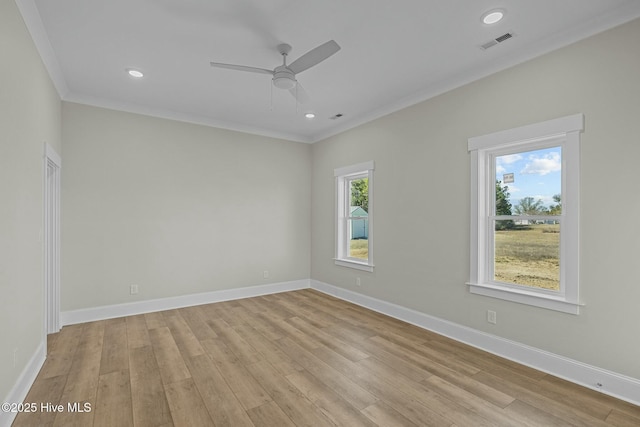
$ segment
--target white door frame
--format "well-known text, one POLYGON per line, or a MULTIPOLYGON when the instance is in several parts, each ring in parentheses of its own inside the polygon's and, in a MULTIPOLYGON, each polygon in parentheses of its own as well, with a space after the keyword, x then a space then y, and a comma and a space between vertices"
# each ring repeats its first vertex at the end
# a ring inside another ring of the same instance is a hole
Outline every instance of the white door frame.
POLYGON ((45 334, 55 333, 60 330, 60 192, 61 158, 49 144, 45 142, 44 147, 44 245, 44 308, 45 334))

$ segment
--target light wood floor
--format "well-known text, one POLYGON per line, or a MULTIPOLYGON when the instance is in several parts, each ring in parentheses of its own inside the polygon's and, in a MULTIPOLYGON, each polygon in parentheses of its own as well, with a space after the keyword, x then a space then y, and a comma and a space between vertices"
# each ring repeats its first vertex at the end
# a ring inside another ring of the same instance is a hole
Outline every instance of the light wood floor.
POLYGON ((286 293, 69 326, 49 338, 50 355, 25 401, 65 405, 64 412, 19 413, 13 426, 278 426, 549 426, 640 426, 640 408, 492 355, 407 324, 311 290, 286 293), (67 404, 89 402, 91 412, 69 413, 67 404))

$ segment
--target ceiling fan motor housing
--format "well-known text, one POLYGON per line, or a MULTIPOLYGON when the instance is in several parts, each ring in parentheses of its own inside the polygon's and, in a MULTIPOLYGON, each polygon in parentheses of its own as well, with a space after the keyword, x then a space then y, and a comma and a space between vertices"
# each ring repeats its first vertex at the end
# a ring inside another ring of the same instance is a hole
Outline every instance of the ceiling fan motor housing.
POLYGON ((274 71, 273 83, 277 88, 284 89, 290 89, 295 87, 296 83, 295 74, 285 66, 283 64, 282 66, 276 67, 274 71))

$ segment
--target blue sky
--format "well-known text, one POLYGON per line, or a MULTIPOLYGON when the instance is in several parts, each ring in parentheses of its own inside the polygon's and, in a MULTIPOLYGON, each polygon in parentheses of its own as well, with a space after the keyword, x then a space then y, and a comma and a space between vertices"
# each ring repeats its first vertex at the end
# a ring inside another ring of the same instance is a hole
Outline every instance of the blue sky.
POLYGON ((496 156, 496 179, 509 187, 510 201, 513 205, 518 204, 519 200, 525 197, 532 197, 536 200, 541 199, 546 207, 554 204, 553 195, 561 193, 561 147, 551 148, 500 156, 496 156), (504 174, 514 173, 514 182, 505 184, 504 174))

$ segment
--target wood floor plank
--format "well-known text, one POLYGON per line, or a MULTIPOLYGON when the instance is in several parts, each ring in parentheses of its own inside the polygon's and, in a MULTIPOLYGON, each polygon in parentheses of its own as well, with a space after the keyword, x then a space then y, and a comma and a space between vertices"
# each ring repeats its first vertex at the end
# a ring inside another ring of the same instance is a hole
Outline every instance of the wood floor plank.
POLYGON ((399 373, 417 381, 421 381, 427 379, 433 374, 423 367, 417 365, 410 360, 396 354, 390 353, 383 348, 382 348, 373 341, 369 340, 364 340, 359 343, 359 346, 370 354, 376 359, 393 368, 399 373))
MULTIPOLYGON (((71 372, 75 375, 69 375, 66 384, 60 403, 68 409, 65 412, 58 414, 54 425, 59 426, 81 426, 92 425, 96 406, 96 398, 97 390, 100 384, 99 380, 100 352, 94 352, 90 355, 95 357, 90 363, 84 363, 85 367, 80 367, 81 364, 74 365, 71 372), (74 408, 80 408, 82 412, 68 412, 69 405, 74 408), (85 408, 85 404, 89 404, 89 408, 85 408), (76 365, 78 369, 76 372, 76 365)), ((89 356, 76 359, 82 361, 90 361, 89 356)))
POLYGON ((206 318, 202 312, 202 306, 196 306, 194 307, 188 307, 179 309, 178 311, 187 323, 195 336, 201 341, 208 339, 213 339, 217 338, 217 334, 212 330, 206 322, 206 318))
POLYGON ((67 377, 67 382, 72 384, 75 383, 89 383, 96 389, 100 373, 101 365, 103 336, 100 334, 96 335, 90 335, 84 336, 74 355, 70 370, 67 377))
POLYGON ((238 322, 233 326, 235 330, 238 326, 247 325, 254 326, 258 321, 256 317, 257 313, 253 312, 242 304, 240 304, 237 306, 232 308, 233 315, 237 318, 238 322))
POLYGON ((185 364, 181 354, 168 327, 166 326, 150 329, 149 333, 153 349, 160 371, 163 383, 165 386, 174 382, 182 381, 191 377, 190 373, 185 364))
MULTIPOLYGON (((487 400, 488 395, 481 397, 449 382, 435 375, 423 382, 429 389, 450 400, 453 401, 475 413, 479 416, 489 421, 491 425, 498 426, 509 427, 522 424, 523 420, 511 416, 504 411, 504 407, 493 404, 488 398, 487 400)), ((516 399, 510 397, 510 404, 516 399)), ((495 393, 504 394, 496 390, 495 393)))
POLYGON ((289 418, 298 426, 320 427, 321 426, 333 426, 334 424, 310 401, 294 386, 290 383, 271 366, 265 359, 246 367, 289 418))
MULTIPOLYGON (((263 356, 232 327, 225 322, 215 318, 212 322, 215 327, 216 332, 230 349, 243 364, 248 365, 259 361, 263 359, 263 356)), ((243 324, 238 322, 236 326, 240 326, 243 324)))
POLYGON ((14 427, 21 427, 52 426, 55 420, 57 413, 41 409, 43 404, 47 407, 46 404, 49 403, 56 405, 60 404, 62 394, 64 390, 67 376, 62 375, 54 377, 49 377, 39 376, 37 380, 31 388, 24 401, 26 403, 36 403, 35 411, 18 413, 12 425, 14 427))
MULTIPOLYGON (((634 405, 628 402, 620 400, 610 396, 602 395, 603 402, 607 402, 611 407, 613 411, 618 411, 627 415, 631 417, 636 418, 640 420, 640 406, 634 405)), ((640 421, 638 424, 640 425, 640 421)))
POLYGON ((595 427, 640 425, 640 407, 571 383, 311 289, 203 305, 64 327, 59 333, 47 336, 48 356, 24 402, 64 406, 65 412, 41 411, 17 414, 13 426, 181 426, 339 426, 499 426, 548 427, 552 426, 595 427), (91 412, 69 412, 67 404, 79 409, 90 403, 91 412))
MULTIPOLYGON (((380 337, 373 337, 371 340, 375 342, 383 348, 391 353, 405 357, 418 366, 422 367, 437 376, 492 403, 501 408, 505 407, 513 401, 514 397, 494 389, 480 382, 474 380, 469 376, 443 365, 439 362, 419 354, 408 351, 380 337)), ((466 368, 461 368, 461 371, 465 372, 466 368)))
POLYGON ((256 298, 256 302, 268 308, 268 309, 265 313, 272 318, 276 319, 281 320, 287 319, 295 316, 295 312, 289 310, 279 306, 276 304, 272 304, 273 296, 268 295, 264 295, 256 298))
POLYGON ((51 352, 55 350, 57 340, 58 336, 59 338, 60 332, 56 332, 58 333, 54 333, 47 335, 47 352, 51 352))
POLYGON ((523 376, 535 380, 539 380, 545 378, 548 374, 497 356, 487 352, 450 339, 444 340, 430 340, 428 345, 432 348, 455 358, 475 367, 479 370, 497 374, 498 376, 509 375, 523 376))
POLYGON ((43 378, 49 378, 68 374, 71 368, 76 350, 77 350, 81 335, 84 325, 72 325, 63 327, 59 333, 55 343, 55 348, 47 353, 47 358, 39 375, 43 378))
POLYGON ((284 427, 295 427, 296 425, 282 410, 275 402, 272 401, 262 405, 251 409, 247 411, 249 416, 256 427, 271 427, 275 426, 284 427))
POLYGON ((172 426, 173 424, 168 403, 162 381, 162 377, 152 347, 150 346, 137 347, 130 350, 129 359, 132 402, 133 421, 136 427, 145 426, 172 426))
MULTIPOLYGON (((405 387, 400 376, 395 373, 378 370, 373 371, 363 367, 362 363, 371 363, 375 362, 370 358, 357 362, 352 362, 341 355, 326 347, 321 347, 314 350, 313 354, 338 371, 347 376, 364 389, 401 413, 413 422, 419 425, 438 425, 449 426, 453 422, 441 414, 445 412, 450 412, 453 404, 448 406, 438 399, 433 400, 433 407, 427 407, 423 403, 428 401, 429 397, 434 397, 419 383, 414 382, 409 386, 405 387), (422 402, 414 396, 425 399, 422 402), (439 410, 448 407, 447 411, 439 410), (400 383, 404 387, 397 387, 400 383)), ((455 408, 456 410, 465 408, 455 408)))
POLYGON ((174 425, 176 427, 213 426, 213 422, 201 397, 193 380, 189 378, 184 380, 165 385, 166 393, 174 425))
POLYGON ((285 378, 292 384, 330 420, 336 425, 355 426, 365 426, 376 427, 373 422, 322 382, 306 371, 301 371, 286 376, 285 378))
POLYGON ((137 315, 125 318, 126 323, 127 339, 128 345, 130 349, 147 346, 151 345, 146 321, 144 315, 137 315))
POLYGON ((276 343, 266 338, 250 325, 242 325, 234 327, 236 331, 245 341, 250 342, 253 347, 276 369, 283 375, 294 373, 303 369, 298 363, 280 349, 276 343))
POLYGON ((229 386, 213 361, 207 353, 186 359, 186 363, 192 374, 193 380, 214 423, 218 427, 226 426, 233 427, 251 427, 253 424, 246 411, 229 386))
POLYGON ((250 324, 263 335, 269 339, 273 341, 277 340, 287 335, 282 329, 278 327, 274 318, 274 317, 265 312, 255 314, 255 318, 256 322, 250 324))
POLYGON ((65 410, 57 414, 54 423, 54 427, 81 427, 93 425, 96 403, 97 383, 93 381, 77 381, 67 382, 66 386, 60 400, 60 404, 62 404, 65 410))
POLYGON ((78 350, 84 350, 90 352, 101 349, 103 345, 104 335, 106 324, 107 322, 103 320, 94 322, 85 323, 80 336, 78 344, 78 350))
POLYGON ((417 425, 405 417, 399 412, 395 410, 383 402, 380 401, 363 409, 362 413, 379 426, 417 427, 417 425))
POLYGON ((279 306, 288 311, 295 317, 304 319, 313 326, 320 329, 329 326, 335 322, 335 320, 329 321, 326 317, 316 316, 317 311, 312 307, 305 304, 298 304, 285 295, 275 295, 277 303, 279 306))
POLYGON ((349 402, 357 409, 362 409, 373 404, 379 400, 376 397, 360 386, 352 381, 348 376, 341 373, 300 346, 288 338, 284 338, 278 341, 279 347, 306 370, 319 379, 330 388, 349 402))
POLYGON ((378 362, 373 357, 354 364, 353 370, 356 380, 390 406, 418 425, 451 425, 455 423, 459 425, 491 426, 494 425, 463 405, 435 392, 420 382, 406 379, 394 372, 392 368, 378 362))
POLYGON ((481 372, 473 376, 474 379, 512 396, 519 400, 528 404, 538 409, 542 410, 575 426, 586 427, 597 427, 606 425, 604 421, 594 418, 579 410, 565 405, 550 398, 545 395, 546 391, 539 388, 536 381, 532 380, 529 386, 524 385, 502 380, 501 378, 485 372, 481 372))
POLYGON ((613 409, 606 419, 606 422, 611 425, 618 427, 636 427, 640 425, 640 418, 630 415, 617 409, 613 409))
POLYGON ((286 321, 316 342, 328 347, 352 361, 357 361, 369 357, 368 353, 364 352, 349 344, 340 340, 335 337, 316 327, 307 321, 296 316, 289 319, 286 321))
POLYGON ((283 331, 283 335, 290 339, 294 340, 297 343, 303 347, 308 350, 313 350, 323 346, 321 343, 309 336, 285 320, 278 320, 274 323, 283 331))
POLYGON ((129 374, 129 370, 121 370, 107 373, 100 376, 97 392, 93 427, 103 427, 117 426, 122 427, 133 426, 133 418, 131 392, 129 374))
POLYGON ((347 342, 360 344, 361 342, 379 334, 378 332, 364 327, 352 324, 344 324, 336 323, 322 329, 329 334, 347 342))
POLYGON ((273 400, 268 394, 227 346, 222 342, 218 340, 207 340, 203 342, 203 346, 218 368, 227 383, 243 406, 247 410, 260 406, 273 400))
POLYGON ((268 309, 263 305, 259 304, 256 299, 257 298, 245 298, 243 299, 238 300, 239 305, 243 307, 248 310, 255 315, 256 314, 264 311, 268 309))
POLYGON ((128 370, 128 346, 126 328, 126 322, 123 317, 118 319, 112 319, 106 322, 105 326, 102 353, 100 369, 100 375, 106 374, 119 371, 128 370))
MULTIPOLYGON (((386 374, 380 371, 372 371, 364 367, 359 363, 354 363, 353 372, 354 381, 376 396, 382 401, 397 411, 417 425, 451 426, 455 420, 472 420, 479 426, 490 426, 478 419, 461 407, 457 407, 454 403, 438 396, 425 389, 421 390, 416 388, 421 384, 404 385, 398 386, 401 382, 397 376, 386 374), (453 415, 449 419, 447 415, 453 415)), ((367 363, 372 363, 371 359, 366 359, 367 363)))
POLYGON ((145 321, 149 330, 167 326, 162 312, 152 312, 144 314, 145 321))
POLYGON ((611 411, 611 405, 603 401, 601 394, 595 391, 584 388, 576 390, 574 384, 556 377, 551 376, 547 376, 539 382, 540 388, 544 388, 547 396, 574 408, 580 409, 587 414, 602 420, 606 419, 611 411))
POLYGON ((523 426, 532 427, 544 426, 547 427, 567 427, 572 425, 570 423, 539 409, 518 400, 515 400, 514 402, 505 408, 505 412, 515 418, 519 419, 519 424, 523 426))
POLYGON ((205 352, 200 343, 200 342, 191 329, 178 310, 165 312, 165 321, 180 351, 187 357, 191 357, 204 354, 205 352))

